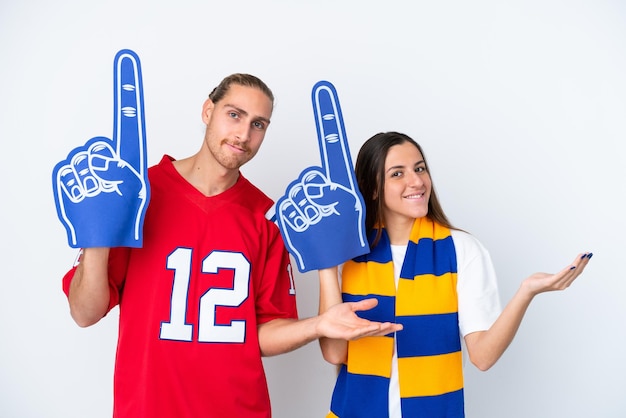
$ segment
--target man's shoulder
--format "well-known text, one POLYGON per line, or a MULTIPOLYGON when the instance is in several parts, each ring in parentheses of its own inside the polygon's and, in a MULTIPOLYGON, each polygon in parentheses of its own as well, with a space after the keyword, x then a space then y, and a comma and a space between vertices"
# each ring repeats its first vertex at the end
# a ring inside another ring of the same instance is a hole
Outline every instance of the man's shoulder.
POLYGON ((238 181, 238 186, 241 192, 245 197, 245 201, 242 202, 244 206, 248 207, 254 212, 261 212, 264 216, 274 207, 274 201, 269 197, 260 189, 249 181, 242 173, 238 181))
POLYGON ((165 169, 167 169, 167 167, 172 166, 173 168, 173 163, 175 160, 174 158, 166 154, 164 154, 161 158, 158 163, 153 165, 148 168, 148 172, 160 170, 165 169))

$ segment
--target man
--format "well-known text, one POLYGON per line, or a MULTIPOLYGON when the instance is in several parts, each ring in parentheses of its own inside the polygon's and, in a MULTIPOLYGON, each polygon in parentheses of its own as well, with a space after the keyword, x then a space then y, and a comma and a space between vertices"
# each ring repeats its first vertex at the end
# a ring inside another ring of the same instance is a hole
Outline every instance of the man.
POLYGON ((119 336, 114 379, 114 417, 271 417, 268 392, 261 357, 285 353, 321 337, 351 339, 374 335, 385 335, 398 329, 396 325, 374 323, 358 318, 353 311, 373 308, 375 301, 336 305, 320 316, 298 320, 289 258, 276 225, 264 217, 274 203, 240 174, 239 168, 257 154, 270 123, 273 107, 273 93, 259 78, 245 74, 233 74, 222 81, 209 96, 202 109, 202 118, 207 128, 200 150, 193 156, 177 161, 167 155, 149 171, 151 197, 144 223, 142 248, 85 248, 78 265, 64 276, 64 289, 68 297, 72 317, 81 327, 94 324, 116 305, 120 306, 119 336))

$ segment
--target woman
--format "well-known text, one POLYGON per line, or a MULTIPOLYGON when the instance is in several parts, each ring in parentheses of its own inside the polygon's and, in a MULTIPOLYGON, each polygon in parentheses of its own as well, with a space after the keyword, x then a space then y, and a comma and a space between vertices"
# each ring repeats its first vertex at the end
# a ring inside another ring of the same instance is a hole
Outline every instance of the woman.
POLYGON ((378 307, 358 315, 380 322, 398 322, 404 330, 381 337, 369 337, 350 342, 327 339, 320 340, 324 359, 340 367, 328 417, 438 417, 464 417, 462 358, 462 340, 473 365, 486 371, 498 360, 511 342, 532 299, 539 293, 565 289, 581 274, 593 254, 579 254, 572 264, 556 274, 536 273, 527 278, 505 308, 500 310, 495 273, 488 253, 476 238, 452 226, 438 201, 421 147, 407 135, 395 132, 376 134, 362 145, 355 167, 356 177, 366 205, 366 228, 370 242, 371 253, 346 262, 341 271, 341 291, 338 283, 337 268, 320 271, 320 312, 342 301, 355 301, 374 296, 378 299, 378 307))

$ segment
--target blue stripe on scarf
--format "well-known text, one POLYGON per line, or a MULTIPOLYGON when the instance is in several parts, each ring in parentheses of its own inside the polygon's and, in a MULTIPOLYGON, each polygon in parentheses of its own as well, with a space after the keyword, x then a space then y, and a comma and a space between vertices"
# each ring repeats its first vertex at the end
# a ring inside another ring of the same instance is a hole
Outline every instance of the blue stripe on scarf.
POLYGON ((388 417, 388 402, 371 403, 367 402, 354 402, 355 399, 362 400, 372 399, 377 397, 382 393, 388 393, 389 387, 389 380, 378 376, 350 374, 350 380, 345 380, 348 374, 345 363, 341 368, 337 381, 336 392, 331 404, 331 410, 338 416, 342 418, 388 417), (356 397, 346 396, 345 392, 348 388, 351 395, 356 397))
POLYGON ((422 238, 417 245, 413 242, 409 242, 400 277, 408 279, 413 279, 416 275, 431 274, 438 276, 447 273, 457 273, 456 253, 452 237, 448 236, 447 238, 434 241, 429 238, 422 238))
POLYGON ((397 342, 398 357, 407 357, 428 356, 456 352, 461 350, 459 335, 444 331, 458 327, 458 313, 451 313, 449 314, 426 315, 416 316, 401 316, 397 318, 397 322, 403 324, 404 329, 396 334, 397 342))
POLYGON ((389 296, 384 296, 371 294, 367 295, 355 295, 343 293, 342 297, 344 302, 354 302, 370 298, 376 298, 378 301, 378 305, 370 310, 355 312, 358 316, 372 321, 383 322, 395 322, 395 297, 389 296))
MULTIPOLYGON (((457 391, 438 396, 426 397, 401 398, 402 411, 419 411, 423 414, 418 415, 421 417, 464 418, 464 402, 463 389, 457 391)), ((409 413, 406 416, 416 416, 409 413)))

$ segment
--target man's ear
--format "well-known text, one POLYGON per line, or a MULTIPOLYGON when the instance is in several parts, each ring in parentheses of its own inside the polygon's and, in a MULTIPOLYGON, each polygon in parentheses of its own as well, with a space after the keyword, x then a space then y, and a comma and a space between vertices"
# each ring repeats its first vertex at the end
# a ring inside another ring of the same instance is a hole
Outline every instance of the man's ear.
POLYGON ((212 100, 211 99, 207 99, 204 103, 202 109, 202 119, 205 124, 208 124, 209 119, 210 121, 211 114, 215 106, 212 100))

